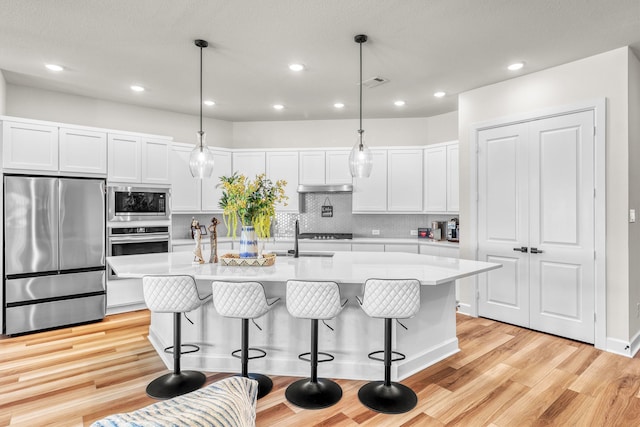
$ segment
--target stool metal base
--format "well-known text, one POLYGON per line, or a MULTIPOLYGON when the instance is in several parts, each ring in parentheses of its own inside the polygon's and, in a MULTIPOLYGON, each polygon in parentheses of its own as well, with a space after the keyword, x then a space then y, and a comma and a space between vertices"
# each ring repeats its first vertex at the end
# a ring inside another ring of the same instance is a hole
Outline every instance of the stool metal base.
POLYGON ((258 381, 258 390, 257 399, 260 399, 265 396, 271 391, 273 387, 273 383, 269 376, 257 373, 249 373, 248 378, 258 381))
POLYGON ((297 406, 306 409, 320 409, 329 407, 337 403, 342 398, 342 389, 338 384, 331 380, 319 378, 315 383, 309 378, 305 378, 297 381, 289 385, 285 392, 285 396, 288 401, 297 406))
POLYGON ((146 391, 147 395, 153 398, 160 399, 168 399, 194 391, 200 388, 206 382, 206 377, 203 373, 196 371, 182 371, 178 374, 174 373, 169 373, 157 378, 147 385, 146 391))
POLYGON ((414 408, 417 404, 417 396, 413 390, 402 384, 391 381, 390 385, 385 385, 383 381, 375 381, 362 386, 359 390, 358 395, 360 402, 368 408, 381 413, 392 414, 398 414, 407 412, 414 408))

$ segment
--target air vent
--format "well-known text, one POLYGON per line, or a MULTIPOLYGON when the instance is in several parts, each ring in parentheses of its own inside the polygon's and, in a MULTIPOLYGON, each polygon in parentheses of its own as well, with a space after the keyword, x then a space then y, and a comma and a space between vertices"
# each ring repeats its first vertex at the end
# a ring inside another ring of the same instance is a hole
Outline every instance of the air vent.
POLYGON ((389 80, 383 77, 381 77, 377 76, 366 80, 362 82, 363 86, 370 89, 371 88, 381 85, 388 82, 389 80))

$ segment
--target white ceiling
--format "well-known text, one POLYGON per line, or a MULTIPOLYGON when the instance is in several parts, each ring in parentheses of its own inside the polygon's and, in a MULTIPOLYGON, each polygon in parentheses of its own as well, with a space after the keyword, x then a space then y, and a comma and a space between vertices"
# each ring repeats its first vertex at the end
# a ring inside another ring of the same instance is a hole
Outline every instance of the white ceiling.
POLYGON ((640 0, 225 0, 2 0, 0 7, 0 66, 8 83, 29 86, 179 112, 199 114, 199 49, 192 43, 197 37, 209 41, 210 47, 204 50, 204 97, 216 100, 216 107, 204 107, 205 116, 233 121, 355 118, 358 114, 358 45, 352 38, 357 34, 366 33, 370 40, 363 45, 363 79, 380 76, 390 80, 387 84, 363 91, 363 117, 424 117, 457 110, 457 93, 628 45, 640 53, 640 0), (287 70, 290 62, 303 62, 308 69, 297 74, 287 70), (58 74, 46 70, 43 63, 57 63, 68 69, 58 74), (514 61, 526 61, 525 69, 514 73, 505 68, 514 61), (140 84, 148 89, 141 94, 130 91, 130 84, 140 84), (440 100, 432 95, 438 89, 449 94, 440 100), (347 104, 342 111, 332 108, 336 100, 347 104), (279 113, 270 106, 280 102, 287 107, 279 113), (401 109, 392 104, 397 98, 407 102, 401 109))

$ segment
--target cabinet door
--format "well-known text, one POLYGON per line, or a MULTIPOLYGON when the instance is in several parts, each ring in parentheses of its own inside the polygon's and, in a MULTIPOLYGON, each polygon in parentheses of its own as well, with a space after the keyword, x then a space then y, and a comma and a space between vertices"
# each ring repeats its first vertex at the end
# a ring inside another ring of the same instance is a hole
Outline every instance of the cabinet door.
POLYGON ((423 177, 422 168, 423 157, 421 149, 405 149, 401 150, 388 150, 388 211, 417 212, 422 212, 423 177))
POLYGON ((179 145, 173 144, 171 148, 170 164, 172 192, 171 197, 172 212, 196 212, 201 210, 201 180, 193 177, 189 168, 189 162, 190 154, 193 148, 193 145, 179 145))
POLYGON ((419 253, 422 254, 426 255, 439 256, 440 253, 439 248, 433 245, 420 244, 419 247, 419 253))
POLYGON ((141 182, 153 184, 167 184, 170 182, 169 161, 170 142, 166 140, 152 139, 142 139, 141 144, 142 155, 141 158, 141 182))
POLYGON ((225 176, 230 176, 232 173, 232 164, 231 153, 227 151, 220 151, 212 150, 214 159, 214 168, 212 178, 207 178, 202 180, 202 210, 207 212, 216 211, 220 211, 219 202, 222 195, 222 189, 217 186, 220 182, 220 177, 225 176))
POLYGON ((287 183, 285 189, 285 193, 289 198, 286 202, 287 205, 280 204, 276 205, 276 209, 280 212, 298 212, 298 195, 297 191, 298 181, 298 152, 268 152, 266 155, 266 175, 274 184, 278 180, 285 180, 287 183))
POLYGON ((373 167, 370 177, 366 178, 354 178, 354 185, 352 211, 359 212, 385 211, 387 207, 387 150, 372 150, 373 158, 373 167))
POLYGON ((417 244, 386 244, 384 245, 385 249, 385 252, 394 252, 411 253, 415 253, 415 254, 419 253, 419 249, 417 244))
POLYGON ((233 170, 244 175, 250 180, 254 180, 256 176, 265 173, 265 152, 233 152, 233 170))
POLYGON ((326 151, 325 155, 326 159, 325 179, 327 184, 351 184, 353 180, 349 168, 349 159, 350 151, 344 150, 337 150, 333 151, 326 151))
POLYGON ((3 150, 3 168, 30 170, 49 171, 58 171, 58 127, 10 122, 3 122, 3 132, 2 136, 3 150))
POLYGON ((459 212, 459 155, 458 144, 447 145, 447 210, 450 212, 459 212))
POLYGON ((303 152, 305 151, 299 153, 299 183, 307 185, 320 185, 325 184, 325 152, 321 151, 315 151, 303 152))
POLYGON ((139 183, 141 180, 141 150, 139 137, 110 134, 108 136, 108 181, 115 182, 124 182, 139 183))
POLYGON ((424 172, 425 180, 424 187, 425 193, 424 210, 427 212, 446 212, 447 208, 446 201, 447 181, 447 175, 446 168, 447 164, 446 157, 446 146, 440 146, 432 148, 426 148, 424 151, 424 172))
POLYGON ((384 252, 385 250, 385 245, 383 244, 367 243, 352 243, 352 251, 357 252, 384 252))
POLYGON ((81 130, 66 128, 59 128, 59 167, 61 172, 71 172, 106 175, 107 171, 107 138, 106 133, 87 130, 81 130))

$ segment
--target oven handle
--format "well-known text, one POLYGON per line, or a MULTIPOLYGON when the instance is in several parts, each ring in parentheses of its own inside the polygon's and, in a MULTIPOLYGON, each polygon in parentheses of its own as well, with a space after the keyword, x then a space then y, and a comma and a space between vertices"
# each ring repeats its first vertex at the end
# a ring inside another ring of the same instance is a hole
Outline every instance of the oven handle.
POLYGON ((110 244, 116 244, 136 242, 154 242, 169 241, 169 236, 165 235, 157 236, 146 235, 144 236, 134 236, 112 237, 109 238, 110 244))

